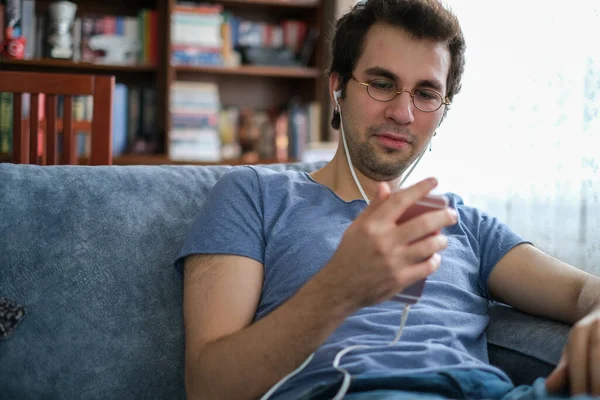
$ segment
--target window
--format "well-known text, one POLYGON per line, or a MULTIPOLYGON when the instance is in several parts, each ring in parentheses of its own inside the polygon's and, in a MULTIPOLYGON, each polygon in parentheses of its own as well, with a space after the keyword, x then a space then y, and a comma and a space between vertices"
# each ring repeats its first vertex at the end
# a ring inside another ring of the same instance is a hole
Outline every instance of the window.
POLYGON ((498 217, 541 249, 563 260, 590 272, 600 274, 600 47, 597 43, 600 33, 600 6, 596 0, 580 0, 568 3, 537 0, 509 0, 500 2, 489 0, 449 0, 448 2, 460 19, 467 42, 467 61, 462 91, 455 98, 452 107, 432 143, 432 152, 428 151, 411 177, 410 182, 433 174, 440 179, 440 189, 454 192, 462 196, 467 204, 476 206, 498 217))

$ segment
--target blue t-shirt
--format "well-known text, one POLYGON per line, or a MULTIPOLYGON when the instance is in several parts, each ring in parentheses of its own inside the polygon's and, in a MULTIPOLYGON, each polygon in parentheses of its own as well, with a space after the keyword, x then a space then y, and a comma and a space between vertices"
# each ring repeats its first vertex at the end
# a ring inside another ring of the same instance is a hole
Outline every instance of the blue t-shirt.
MULTIPOLYGON (((438 371, 450 368, 474 368, 493 372, 502 380, 510 380, 501 370, 489 365, 485 332, 488 321, 488 278, 496 263, 513 247, 525 241, 500 221, 464 204, 459 196, 447 194, 451 206, 458 211, 458 223, 443 230, 449 241, 448 248, 443 251, 441 267, 428 277, 421 299, 412 307, 400 340, 393 347, 386 347, 397 333, 403 308, 401 303, 389 301, 361 309, 346 319, 316 352, 311 362, 301 373, 284 384, 273 398, 291 398, 318 382, 339 381, 342 374, 331 366, 337 352, 350 345, 372 345, 380 347, 352 351, 343 357, 340 365, 353 375, 381 374, 404 374, 438 371)), ((178 256, 177 265, 181 269, 183 258, 192 254, 230 254, 253 258, 264 265, 264 282, 254 321, 262 319, 289 298, 319 270, 324 267, 337 248, 346 229, 367 205, 364 200, 344 201, 327 187, 315 181, 306 172, 290 171, 278 172, 262 167, 241 166, 232 168, 217 183, 208 196, 178 256)))

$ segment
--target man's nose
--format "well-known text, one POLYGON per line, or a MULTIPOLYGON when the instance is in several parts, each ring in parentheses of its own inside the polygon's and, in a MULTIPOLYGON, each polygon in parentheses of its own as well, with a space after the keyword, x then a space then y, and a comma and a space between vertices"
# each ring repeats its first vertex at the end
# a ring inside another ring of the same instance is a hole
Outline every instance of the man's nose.
POLYGON ((412 94, 407 90, 402 90, 395 98, 388 103, 388 107, 386 107, 386 119, 392 119, 396 124, 405 125, 414 122, 414 105, 412 99, 412 94))

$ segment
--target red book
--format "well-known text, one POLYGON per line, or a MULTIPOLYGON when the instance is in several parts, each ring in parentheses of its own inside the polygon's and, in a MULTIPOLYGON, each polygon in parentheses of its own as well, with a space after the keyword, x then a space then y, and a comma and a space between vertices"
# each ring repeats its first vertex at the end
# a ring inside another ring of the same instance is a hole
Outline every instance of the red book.
POLYGON ((150 42, 150 46, 149 51, 150 49, 149 59, 151 65, 157 65, 158 59, 158 33, 159 29, 158 24, 158 15, 155 9, 149 12, 149 25, 150 33, 149 31, 150 42))

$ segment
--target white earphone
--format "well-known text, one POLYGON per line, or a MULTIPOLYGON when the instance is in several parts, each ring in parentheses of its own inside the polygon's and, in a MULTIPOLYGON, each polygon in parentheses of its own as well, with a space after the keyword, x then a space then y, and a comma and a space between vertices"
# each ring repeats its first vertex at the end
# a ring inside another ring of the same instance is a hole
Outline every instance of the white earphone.
POLYGON ((338 101, 341 96, 341 90, 336 90, 338 91, 334 91, 333 96, 334 94, 334 99, 337 105, 339 106, 339 102, 338 101))
MULTIPOLYGON (((350 351, 370 347, 366 345, 352 345, 344 348, 337 353, 332 364, 334 368, 343 374, 343 379, 340 387, 333 400, 342 400, 350 386, 351 376, 346 369, 340 366, 341 358, 350 351)), ((340 122, 341 136, 346 156, 350 171, 357 186, 366 203, 370 205, 370 200, 366 195, 356 175, 349 152, 341 116, 342 112, 339 103, 342 93, 341 89, 333 92, 333 95, 337 110, 340 114, 340 122)), ((287 375, 278 382, 266 393, 262 396, 260 400, 268 400, 273 393, 287 381, 302 371, 310 362, 314 356, 313 352, 298 368, 287 375)), ((406 304, 403 310, 400 324, 398 332, 393 341, 387 345, 392 346, 399 340, 407 319, 410 308, 410 304, 406 304)), ((398 189, 412 172, 422 157, 425 153, 425 148, 419 156, 408 173, 402 180, 398 186, 398 189)))

